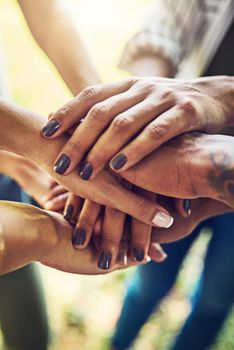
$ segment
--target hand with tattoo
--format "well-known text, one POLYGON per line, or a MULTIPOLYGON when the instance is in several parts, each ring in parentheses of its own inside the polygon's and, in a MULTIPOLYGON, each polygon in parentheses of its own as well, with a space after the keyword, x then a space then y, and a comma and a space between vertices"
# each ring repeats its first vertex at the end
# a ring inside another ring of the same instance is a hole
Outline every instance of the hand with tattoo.
POLYGON ((195 198, 206 197, 224 202, 228 205, 234 207, 234 137, 221 135, 211 135, 200 133, 187 133, 176 138, 166 143, 158 150, 153 153, 138 164, 127 170, 120 173, 124 178, 135 185, 152 192, 176 198, 195 198))
POLYGON ((220 132, 223 128, 234 124, 234 77, 218 77, 204 78, 188 81, 173 79, 149 77, 139 78, 133 77, 123 81, 109 84, 102 84, 87 88, 70 102, 55 113, 51 115, 49 120, 42 130, 42 135, 48 139, 55 139, 66 132, 73 126, 79 124, 72 135, 60 151, 55 162, 55 171, 61 173, 58 164, 63 163, 62 175, 70 174, 77 166, 81 162, 80 174, 81 178, 87 181, 95 178, 101 170, 109 164, 112 169, 121 173, 135 165, 152 152, 171 139, 187 132, 198 131, 213 133, 220 132))

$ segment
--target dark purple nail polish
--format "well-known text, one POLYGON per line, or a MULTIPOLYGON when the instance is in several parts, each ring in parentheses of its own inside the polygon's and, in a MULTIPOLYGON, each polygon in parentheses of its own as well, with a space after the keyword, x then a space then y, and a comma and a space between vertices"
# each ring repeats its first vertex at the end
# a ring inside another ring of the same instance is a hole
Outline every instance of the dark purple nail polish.
POLYGON ((98 263, 98 267, 103 270, 106 270, 110 268, 111 264, 112 255, 111 253, 106 251, 102 251, 100 255, 98 263))
POLYGON ((82 167, 81 172, 80 170, 80 175, 81 179, 86 180, 84 181, 88 181, 90 178, 92 174, 93 170, 92 165, 90 163, 86 162, 82 167))
POLYGON ((68 168, 71 162, 70 158, 65 154, 62 154, 58 160, 56 162, 54 166, 54 171, 59 174, 62 175, 63 175, 68 168))
POLYGON ((82 245, 84 244, 86 237, 86 230, 82 228, 77 228, 74 233, 74 235, 72 241, 73 245, 83 246, 82 245))
POLYGON ((67 221, 71 221, 74 211, 74 206, 70 204, 66 209, 65 214, 64 212, 64 217, 67 221))
POLYGON ((191 214, 191 200, 189 199, 184 199, 183 203, 183 207, 188 216, 192 215, 191 214))
POLYGON ((43 127, 42 132, 42 133, 45 137, 49 137, 53 135, 59 128, 60 126, 59 122, 55 119, 50 119, 52 120, 49 120, 47 124, 43 127))
POLYGON ((134 248, 133 251, 133 255, 136 260, 139 261, 139 262, 144 260, 144 253, 143 249, 139 248, 134 248))
POLYGON ((121 250, 118 254, 117 259, 118 263, 126 265, 127 263, 127 258, 128 260, 127 253, 128 252, 122 251, 121 250))
POLYGON ((111 161, 111 165, 115 170, 119 170, 121 168, 125 165, 127 161, 127 157, 123 154, 119 154, 118 156, 111 161))

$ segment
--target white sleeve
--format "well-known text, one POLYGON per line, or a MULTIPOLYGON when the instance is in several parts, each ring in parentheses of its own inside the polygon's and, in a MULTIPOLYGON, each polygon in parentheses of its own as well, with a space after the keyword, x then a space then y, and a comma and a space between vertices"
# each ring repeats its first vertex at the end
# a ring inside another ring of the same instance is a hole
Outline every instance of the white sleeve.
POLYGON ((126 70, 128 70, 134 60, 144 55, 156 56, 160 56, 170 61, 175 73, 176 73, 180 59, 181 53, 180 43, 176 36, 171 10, 165 4, 163 0, 158 0, 153 8, 149 11, 149 15, 146 17, 141 30, 130 39, 125 46, 120 61, 120 67, 126 70))

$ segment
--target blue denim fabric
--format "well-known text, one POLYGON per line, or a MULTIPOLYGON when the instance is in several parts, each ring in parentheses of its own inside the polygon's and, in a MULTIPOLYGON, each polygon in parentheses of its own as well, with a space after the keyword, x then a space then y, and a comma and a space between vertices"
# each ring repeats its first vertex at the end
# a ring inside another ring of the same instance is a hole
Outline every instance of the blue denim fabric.
POLYGON ((130 284, 126 295, 121 313, 112 342, 113 346, 117 349, 121 350, 129 347, 137 336, 139 331, 160 302, 168 293, 173 286, 182 263, 189 249, 203 227, 207 226, 212 229, 213 233, 207 249, 204 265, 204 269, 194 296, 192 310, 185 324, 176 340, 172 350, 201 350, 206 349, 213 342, 225 319, 234 301, 234 218, 234 214, 229 214, 213 218, 199 225, 193 233, 188 237, 178 242, 170 244, 164 245, 164 249, 168 254, 168 258, 163 264, 157 264, 153 262, 138 268, 130 284))

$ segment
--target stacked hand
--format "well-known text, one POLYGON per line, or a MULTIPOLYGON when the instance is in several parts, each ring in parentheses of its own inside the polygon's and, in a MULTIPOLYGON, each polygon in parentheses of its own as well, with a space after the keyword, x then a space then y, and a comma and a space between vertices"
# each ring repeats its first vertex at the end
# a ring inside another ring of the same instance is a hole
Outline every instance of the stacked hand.
MULTIPOLYGON (((51 116, 42 133, 47 138, 57 138, 78 123, 80 123, 62 149, 55 162, 54 171, 61 175, 68 175, 79 165, 80 176, 84 181, 91 180, 90 185, 104 167, 118 173, 132 184, 140 186, 140 194, 155 200, 155 193, 187 200, 173 202, 179 213, 186 217, 191 211, 188 198, 209 197, 224 202, 229 205, 234 205, 233 190, 233 139, 227 136, 214 136, 191 132, 196 130, 213 133, 218 131, 227 125, 231 124, 232 112, 228 98, 219 98, 219 88, 213 88, 220 82, 210 79, 199 79, 193 82, 184 82, 168 79, 130 79, 120 83, 100 85, 86 89, 67 105, 51 116), (149 191, 143 193, 142 189, 149 191)), ((86 247, 97 224, 101 220, 102 241, 100 249, 99 268, 108 268, 114 263, 117 256, 126 216, 115 209, 107 207, 103 210, 99 205, 88 200, 83 203, 79 198, 72 196, 66 207, 66 216, 73 220, 81 210, 72 243, 78 248, 86 247)), ((130 254, 136 261, 143 261, 150 250, 151 227, 133 218, 131 226, 132 236, 130 254)), ((169 228, 173 221, 167 213, 172 213, 171 201, 167 200, 162 202, 167 211, 161 212, 158 218, 158 226, 169 228)), ((179 221, 178 216, 175 225, 163 232, 173 231, 179 221)), ((220 204, 214 200, 212 208, 216 207, 220 210, 220 204)), ((177 236, 178 238, 184 235, 183 229, 177 236)), ((221 204, 221 208, 227 210, 226 206, 221 204)), ((142 206, 141 213, 145 211, 142 206)), ((147 206, 145 212, 147 217, 147 206)))

